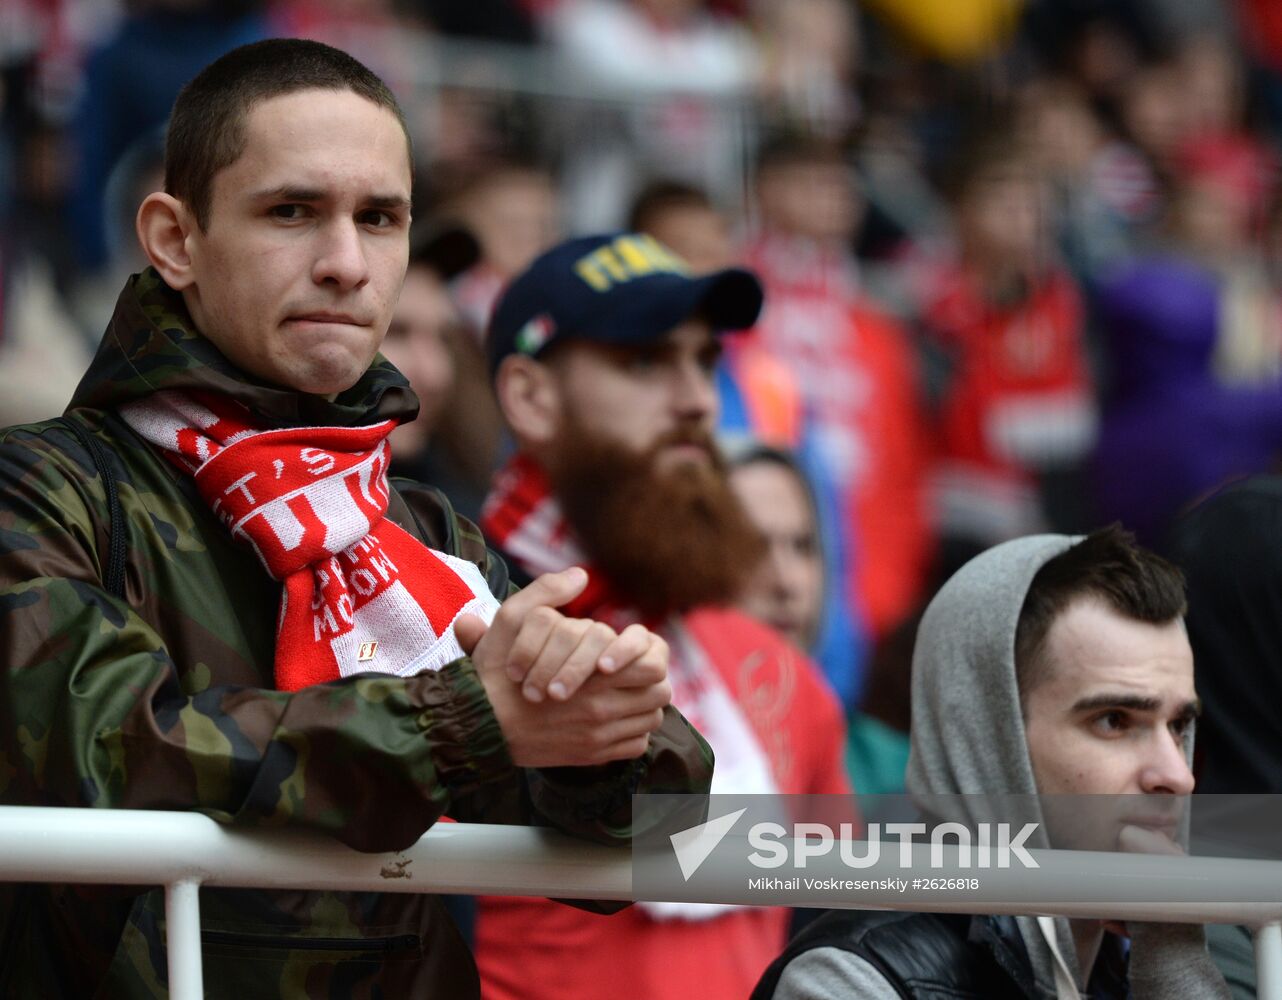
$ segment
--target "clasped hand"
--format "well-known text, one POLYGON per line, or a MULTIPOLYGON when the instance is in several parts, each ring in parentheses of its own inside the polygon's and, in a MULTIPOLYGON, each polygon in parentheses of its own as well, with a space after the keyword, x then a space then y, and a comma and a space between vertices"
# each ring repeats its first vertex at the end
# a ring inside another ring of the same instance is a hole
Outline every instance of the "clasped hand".
POLYGON ((457 639, 472 659, 507 742, 514 763, 523 767, 584 766, 637 758, 647 750, 650 735, 662 724, 663 710, 672 700, 667 674, 669 651, 664 640, 639 624, 618 632, 603 623, 567 617, 556 609, 574 599, 587 585, 587 572, 577 567, 542 576, 503 603, 489 627, 476 616, 461 616, 454 626, 457 639))

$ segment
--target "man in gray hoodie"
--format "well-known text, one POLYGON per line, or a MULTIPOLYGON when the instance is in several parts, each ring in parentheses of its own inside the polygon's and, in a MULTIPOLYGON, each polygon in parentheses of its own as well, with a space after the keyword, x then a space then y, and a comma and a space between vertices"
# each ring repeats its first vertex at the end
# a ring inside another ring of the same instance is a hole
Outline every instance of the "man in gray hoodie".
MULTIPOLYGON (((1111 527, 1081 539, 1049 534, 1004 543, 976 557, 947 582, 929 606, 918 633, 913 665, 912 746, 906 784, 913 795, 1186 795, 1191 792, 1192 721, 1197 712, 1192 655, 1182 621, 1185 609, 1182 575, 1172 565, 1134 545, 1130 535, 1111 527)), ((827 914, 795 939, 762 979, 753 1000, 931 997, 1036 998, 1228 998, 1227 987, 1207 955, 1203 930, 1197 925, 1131 923, 1125 927, 1088 920, 842 910, 827 914)), ((1111 833, 1110 850, 1177 850, 1159 823, 1153 827, 1122 825, 1111 833)), ((1151 814, 1171 815, 1156 797, 1151 814)))

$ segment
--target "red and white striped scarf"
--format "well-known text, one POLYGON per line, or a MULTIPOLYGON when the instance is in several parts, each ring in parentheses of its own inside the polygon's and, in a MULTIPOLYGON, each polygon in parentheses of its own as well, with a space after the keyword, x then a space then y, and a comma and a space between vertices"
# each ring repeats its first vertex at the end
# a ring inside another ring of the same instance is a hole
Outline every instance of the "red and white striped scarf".
POLYGON ((266 429, 256 427, 248 410, 228 398, 211 393, 163 391, 121 408, 130 426, 193 478, 201 495, 234 536, 250 544, 272 578, 283 582, 274 669, 277 689, 292 690, 368 671, 405 676, 439 668, 464 655, 452 631, 453 621, 464 612, 490 621, 499 606, 475 564, 431 549, 387 519, 389 447, 386 438, 397 422, 388 420, 362 427, 317 427, 266 429))
POLYGON ((592 566, 573 535, 543 469, 528 455, 518 453, 495 475, 493 490, 487 498, 479 520, 489 542, 522 567, 532 578, 578 565, 589 573, 589 582, 583 593, 561 609, 571 617, 594 618, 621 628, 639 619, 639 615, 614 595, 602 574, 592 566))

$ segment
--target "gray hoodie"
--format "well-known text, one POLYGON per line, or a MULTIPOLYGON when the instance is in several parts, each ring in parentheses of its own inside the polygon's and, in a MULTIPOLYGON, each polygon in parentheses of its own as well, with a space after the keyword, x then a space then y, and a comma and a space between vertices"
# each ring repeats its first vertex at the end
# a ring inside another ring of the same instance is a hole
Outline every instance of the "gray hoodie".
MULTIPOLYGON (((918 796, 990 793, 1033 795, 1036 791, 1020 707, 1014 660, 1015 633, 1027 590, 1040 567, 1078 540, 1062 535, 1037 535, 1006 542, 974 558, 944 585, 931 603, 920 626, 913 658, 911 754, 906 778, 909 792, 918 796)), ((1202 929, 1195 925, 1133 925, 1129 980, 1135 1000, 1228 997, 1227 989, 1207 955, 1202 929)), ((899 994, 871 964, 839 948, 818 948, 802 954, 787 966, 775 995, 778 1000, 833 1000, 850 997, 897 1000, 899 994)), ((1039 998, 1057 998, 1053 952, 1034 917, 1018 917, 1017 922, 1033 966, 1039 998)), ((1082 983, 1067 919, 1055 919, 1057 945, 1076 982, 1082 983)))

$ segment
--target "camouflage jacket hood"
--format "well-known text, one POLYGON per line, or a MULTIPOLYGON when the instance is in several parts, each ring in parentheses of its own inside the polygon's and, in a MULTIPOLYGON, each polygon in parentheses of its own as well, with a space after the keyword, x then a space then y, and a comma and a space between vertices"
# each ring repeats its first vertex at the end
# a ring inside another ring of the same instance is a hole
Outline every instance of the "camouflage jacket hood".
POLYGON ((258 382, 232 364, 209 340, 195 330, 181 296, 168 287, 153 268, 130 278, 118 301, 99 350, 73 396, 69 409, 108 410, 163 389, 199 389, 224 394, 242 403, 271 426, 356 426, 391 418, 404 422, 414 419, 419 405, 404 376, 380 355, 356 384, 332 400, 258 382))
MULTIPOLYGON (((410 844, 445 813, 460 821, 545 824, 606 843, 625 843, 633 833, 629 796, 635 791, 703 791, 710 783, 711 751, 673 709, 642 759, 602 768, 527 770, 515 768, 479 677, 467 658, 418 676, 361 675, 292 692, 273 690, 275 623, 280 591, 249 548, 232 538, 182 475, 119 420, 115 407, 159 389, 199 387, 234 395, 271 424, 358 424, 412 414, 416 404, 401 375, 380 358, 351 389, 332 402, 254 383, 192 329, 179 297, 148 271, 128 284, 94 363, 63 418, 0 430, 0 805, 196 810, 235 826, 279 826, 323 832, 363 851, 395 851, 410 844), (71 422, 98 444, 114 483, 128 548, 121 595, 105 585, 110 517, 106 483, 71 422)), ((477 996, 472 957, 434 896, 207 890, 201 892, 207 997, 346 996, 477 996)), ((165 997, 163 891, 34 885, 0 886, 0 996, 165 997)), ((436 490, 400 481, 387 515, 428 545, 475 562, 500 598, 508 592, 506 568, 436 490)))

